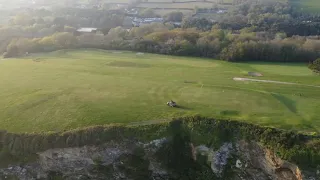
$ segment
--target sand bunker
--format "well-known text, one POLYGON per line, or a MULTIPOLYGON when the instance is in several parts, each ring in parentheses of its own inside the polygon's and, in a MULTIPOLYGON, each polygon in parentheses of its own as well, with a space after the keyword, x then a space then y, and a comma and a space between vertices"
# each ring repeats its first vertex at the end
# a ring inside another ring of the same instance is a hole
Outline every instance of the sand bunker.
POLYGON ((233 80, 236 81, 245 81, 260 82, 270 83, 279 84, 295 85, 305 86, 314 87, 320 88, 320 86, 313 85, 301 84, 297 83, 285 82, 278 81, 266 80, 255 79, 245 78, 234 77, 233 80))

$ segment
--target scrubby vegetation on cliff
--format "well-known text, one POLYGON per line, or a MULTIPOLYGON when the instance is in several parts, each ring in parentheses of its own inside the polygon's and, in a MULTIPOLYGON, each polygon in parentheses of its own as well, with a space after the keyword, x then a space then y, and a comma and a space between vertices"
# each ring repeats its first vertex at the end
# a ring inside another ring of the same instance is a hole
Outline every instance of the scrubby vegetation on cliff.
MULTIPOLYGON (((302 167, 315 167, 320 164, 320 142, 319 137, 312 136, 266 127, 261 127, 256 125, 235 121, 218 120, 201 117, 191 117, 176 119, 174 121, 181 121, 183 125, 190 134, 190 136, 184 136, 187 143, 189 141, 195 144, 204 144, 212 147, 221 145, 224 142, 230 142, 243 139, 260 142, 269 148, 274 150, 282 158, 288 160, 302 167)), ((123 126, 119 125, 99 126, 59 133, 18 134, 2 132, 0 137, 1 141, 1 152, 18 157, 32 154, 49 149, 56 148, 76 147, 86 145, 97 145, 111 141, 121 141, 127 139, 132 139, 142 141, 147 141, 159 138, 166 137, 170 134, 170 122, 140 126, 123 126)))

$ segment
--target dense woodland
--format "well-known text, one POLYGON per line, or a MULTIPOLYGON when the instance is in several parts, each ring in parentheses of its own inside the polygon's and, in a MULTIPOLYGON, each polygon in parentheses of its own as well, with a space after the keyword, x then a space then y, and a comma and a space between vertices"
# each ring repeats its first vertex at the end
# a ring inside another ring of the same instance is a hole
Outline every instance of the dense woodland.
MULTIPOLYGON (((311 63, 320 56, 320 15, 310 15, 297 12, 286 3, 252 3, 251 1, 235 6, 226 13, 220 16, 214 21, 203 18, 183 17, 181 13, 173 12, 164 16, 166 23, 156 23, 130 29, 121 27, 125 19, 125 12, 120 10, 115 11, 88 9, 73 9, 67 8, 50 11, 46 10, 27 10, 23 12, 12 12, 12 17, 8 24, 0 27, 0 53, 4 53, 4 57, 11 57, 25 55, 26 53, 43 52, 69 48, 92 48, 126 50, 175 55, 217 58, 229 61, 263 61, 286 62, 304 62, 311 63), (78 27, 98 27, 101 33, 93 34, 82 34, 75 32, 78 27), (175 28, 169 22, 182 20, 182 28, 175 28)), ((152 10, 148 9, 140 13, 140 17, 156 16, 152 10)))

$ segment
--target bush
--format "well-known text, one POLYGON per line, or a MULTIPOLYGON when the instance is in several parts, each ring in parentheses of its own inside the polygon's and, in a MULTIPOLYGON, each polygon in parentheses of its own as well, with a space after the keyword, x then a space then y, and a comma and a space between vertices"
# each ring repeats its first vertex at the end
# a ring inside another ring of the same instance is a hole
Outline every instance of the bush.
POLYGON ((10 58, 10 54, 9 56, 7 52, 6 52, 4 53, 3 54, 3 58, 10 58))
POLYGON ((314 71, 319 73, 320 71, 320 58, 319 58, 314 61, 312 62, 314 63, 309 64, 309 68, 314 71))
POLYGON ((8 58, 15 57, 19 55, 19 51, 17 46, 9 46, 7 50, 8 51, 4 53, 3 56, 4 58, 8 58))

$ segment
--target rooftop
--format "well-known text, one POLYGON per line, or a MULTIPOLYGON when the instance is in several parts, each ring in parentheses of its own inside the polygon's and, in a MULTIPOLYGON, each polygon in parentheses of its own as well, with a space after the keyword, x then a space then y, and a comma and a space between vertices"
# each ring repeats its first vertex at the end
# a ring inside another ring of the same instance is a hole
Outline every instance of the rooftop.
POLYGON ((97 28, 93 28, 83 27, 85 28, 80 28, 76 31, 81 32, 92 32, 97 30, 97 28))

